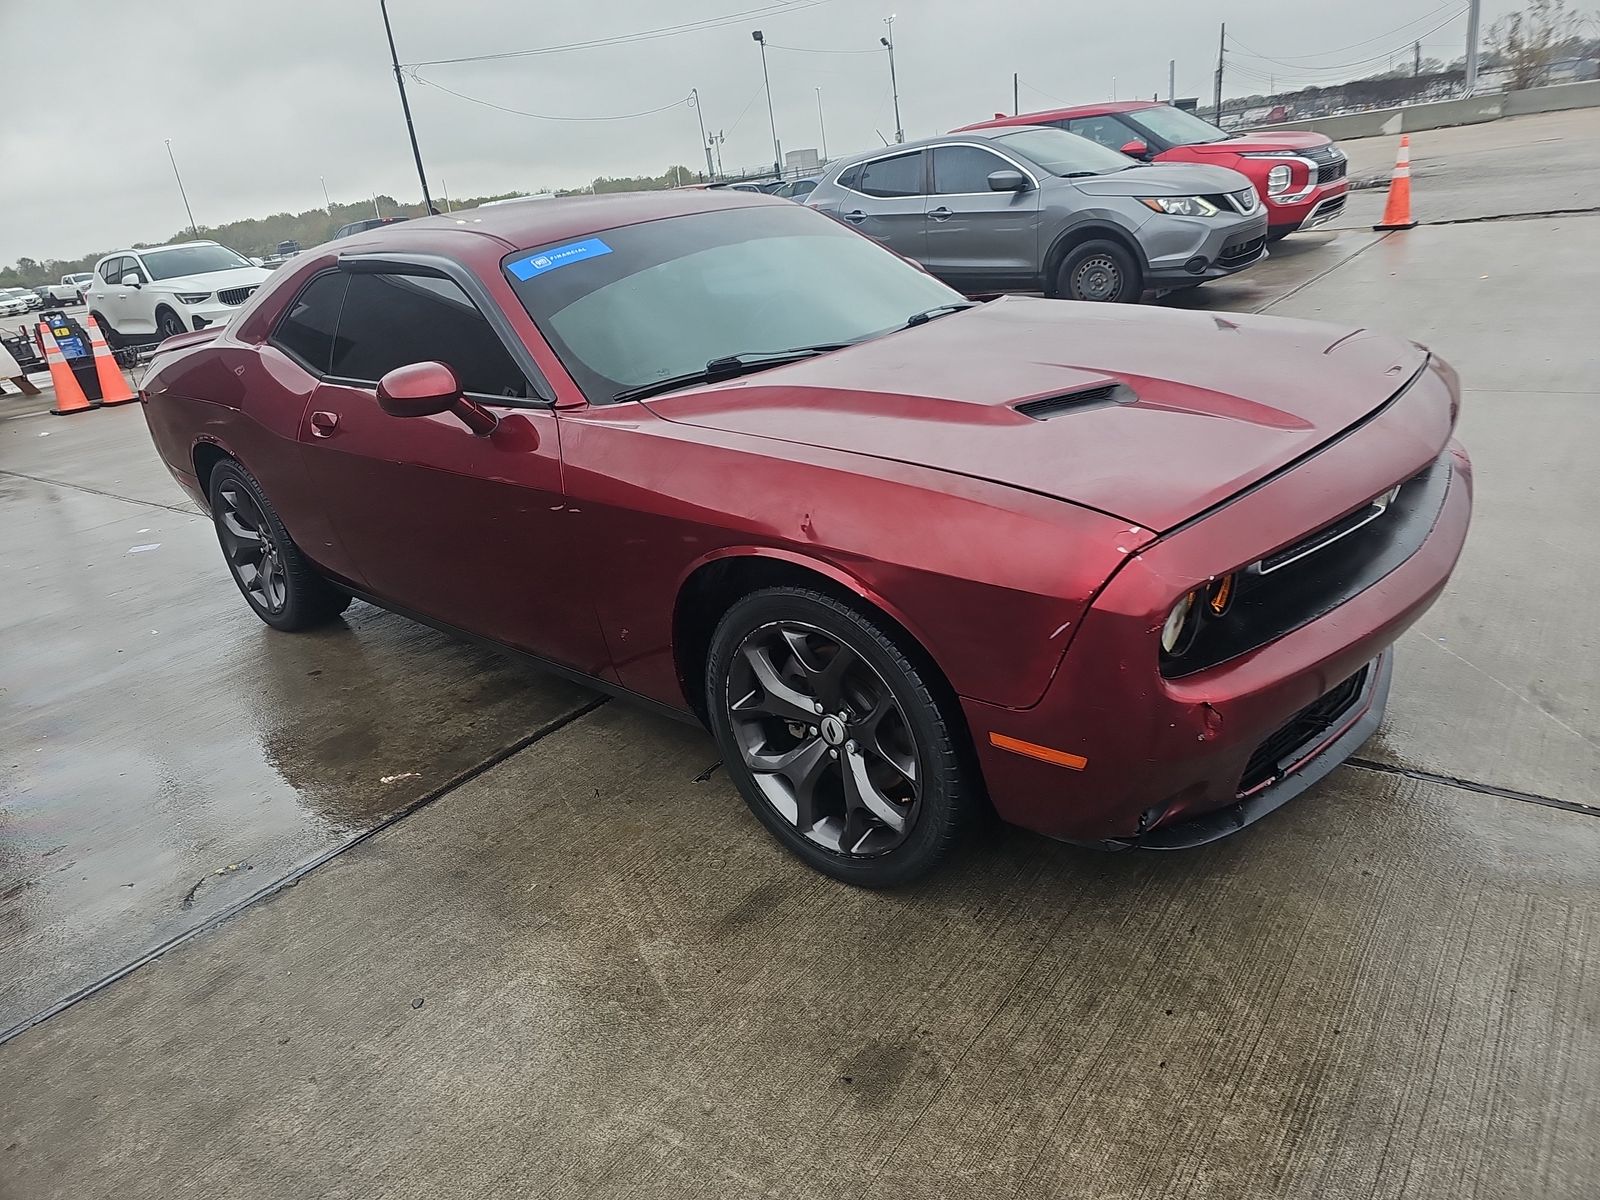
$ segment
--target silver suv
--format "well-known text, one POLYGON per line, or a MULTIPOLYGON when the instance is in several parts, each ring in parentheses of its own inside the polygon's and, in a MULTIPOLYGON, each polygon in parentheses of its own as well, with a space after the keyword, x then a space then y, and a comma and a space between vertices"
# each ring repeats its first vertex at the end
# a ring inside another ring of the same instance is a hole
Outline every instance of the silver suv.
POLYGON ((1055 127, 1014 126, 954 134, 882 150, 834 164, 804 202, 863 231, 966 294, 1022 290, 1081 300, 1132 302, 1145 290, 1188 287, 1237 272, 1265 258, 1266 213, 1248 179, 1231 169, 1197 164, 1144 163, 1055 127))

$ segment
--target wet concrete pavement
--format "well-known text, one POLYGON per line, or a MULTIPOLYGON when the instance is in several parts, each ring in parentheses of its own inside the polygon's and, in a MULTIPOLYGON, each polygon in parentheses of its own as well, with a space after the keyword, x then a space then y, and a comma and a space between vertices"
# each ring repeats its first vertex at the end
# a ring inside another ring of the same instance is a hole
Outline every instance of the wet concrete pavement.
POLYGON ((213 914, 424 797, 439 798, 0 1048, 0 1197, 379 1195, 1590 1197, 1600 1190, 1600 776, 1600 683, 1589 601, 1600 581, 1593 536, 1600 363, 1592 328, 1600 216, 1299 237, 1255 273, 1175 300, 1388 328, 1430 343, 1460 368, 1468 388, 1461 428, 1478 464, 1475 527, 1452 588, 1401 645, 1388 721, 1354 764, 1246 834, 1192 854, 1103 856, 998 829, 935 880, 887 896, 850 891, 805 871, 764 835, 711 764, 710 738, 612 702, 562 724, 591 697, 369 609, 352 609, 349 629, 305 638, 273 637, 247 614, 221 570, 208 526, 161 486, 137 413, 99 413, 74 424, 75 479, 41 465, 50 418, 0 422, 0 470, 69 481, 45 486, 9 474, 0 548, 40 580, 0 615, 8 718, 39 762, 0 795, 0 843, 28 848, 0 870, 38 883, 0 902, 0 954, 32 966, 6 999, 15 1009, 213 914), (40 823, 59 820, 81 867, 53 878, 40 823), (70 699, 94 714, 75 756, 53 745, 70 699), (91 615, 140 668, 101 667, 91 615), (80 491, 112 472, 135 503, 80 491), (204 873, 246 859, 256 879, 204 873))

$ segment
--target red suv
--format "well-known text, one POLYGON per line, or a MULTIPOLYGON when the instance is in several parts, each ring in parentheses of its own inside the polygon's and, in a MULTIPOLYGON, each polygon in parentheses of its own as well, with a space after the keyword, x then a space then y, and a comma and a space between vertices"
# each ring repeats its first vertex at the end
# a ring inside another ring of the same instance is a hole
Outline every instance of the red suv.
POLYGON ((995 119, 963 127, 963 131, 1005 125, 1037 125, 1059 127, 1136 158, 1164 162, 1194 162, 1230 168, 1249 177, 1267 207, 1269 241, 1328 221, 1342 212, 1348 187, 1346 157, 1324 134, 1296 131, 1266 131, 1232 134, 1186 111, 1155 102, 1119 102, 1008 116, 996 113, 995 119))

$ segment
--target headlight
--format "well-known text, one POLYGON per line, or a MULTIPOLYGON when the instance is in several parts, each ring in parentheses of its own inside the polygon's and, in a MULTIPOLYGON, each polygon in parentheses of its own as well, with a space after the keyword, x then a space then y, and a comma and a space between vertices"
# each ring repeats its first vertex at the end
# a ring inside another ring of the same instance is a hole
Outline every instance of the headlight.
POLYGON ((1186 196, 1184 197, 1141 197, 1140 202, 1154 211, 1161 212, 1171 215, 1198 217, 1215 215, 1219 209, 1201 196, 1186 196))
POLYGON ((1289 164, 1280 164, 1270 169, 1267 179, 1267 189, 1270 194, 1276 195, 1288 190, 1291 184, 1292 172, 1289 164))
POLYGON ((176 299, 182 303, 188 305, 193 305, 202 302, 210 297, 211 292, 203 292, 201 293, 175 293, 176 299))
POLYGON ((1170 654, 1175 653, 1180 645, 1185 642, 1190 623, 1189 619, 1193 612, 1198 592, 1190 591, 1171 610, 1161 630, 1161 645, 1164 652, 1170 654))

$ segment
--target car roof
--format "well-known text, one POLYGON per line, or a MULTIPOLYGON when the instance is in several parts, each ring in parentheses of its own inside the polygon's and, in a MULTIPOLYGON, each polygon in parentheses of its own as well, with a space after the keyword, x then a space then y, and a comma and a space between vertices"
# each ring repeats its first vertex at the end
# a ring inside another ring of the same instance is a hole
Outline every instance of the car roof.
POLYGON ((834 177, 841 168, 860 162, 890 157, 897 153, 917 150, 964 140, 992 140, 1002 135, 1009 135, 1029 126, 1025 123, 1015 123, 998 126, 991 131, 977 126, 899 144, 894 144, 840 159, 829 164, 825 177, 834 177))
MULTIPOLYGON (((117 249, 101 256, 96 262, 103 262, 112 258, 129 255, 140 255, 173 249, 201 246, 215 246, 221 244, 210 240, 199 240, 185 242, 142 247, 117 249)), ((92 271, 85 274, 93 274, 92 271)))
POLYGON ((995 127, 1043 123, 1075 118, 1135 111, 1162 106, 1157 101, 1127 101, 1123 102, 1107 102, 1040 111, 1012 116, 1000 116, 993 119, 964 126, 951 132, 970 132, 995 127))
POLYGON ((532 204, 515 204, 419 218, 376 228, 340 241, 340 249, 347 252, 364 248, 402 250, 407 244, 449 239, 452 234, 489 236, 515 250, 566 239, 586 237, 607 229, 687 215, 760 205, 789 206, 789 201, 763 194, 725 189, 672 189, 657 191, 559 197, 532 204))

